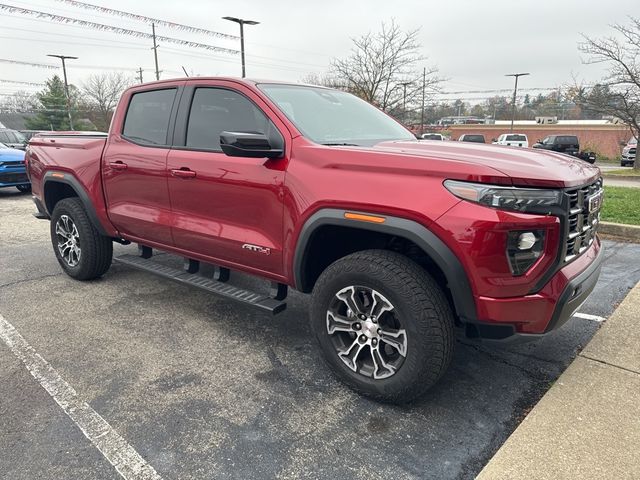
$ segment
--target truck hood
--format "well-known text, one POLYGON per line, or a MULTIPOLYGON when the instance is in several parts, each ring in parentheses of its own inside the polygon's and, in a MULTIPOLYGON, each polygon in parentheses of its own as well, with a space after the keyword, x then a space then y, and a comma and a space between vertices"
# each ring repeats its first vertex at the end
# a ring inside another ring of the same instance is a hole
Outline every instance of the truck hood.
POLYGON ((475 144, 460 142, 416 141, 391 141, 383 142, 371 147, 373 150, 422 157, 434 160, 441 159, 468 163, 472 169, 476 166, 490 167, 509 177, 515 186, 552 187, 559 188, 580 186, 596 180, 600 175, 599 168, 577 158, 544 150, 485 144, 475 144))

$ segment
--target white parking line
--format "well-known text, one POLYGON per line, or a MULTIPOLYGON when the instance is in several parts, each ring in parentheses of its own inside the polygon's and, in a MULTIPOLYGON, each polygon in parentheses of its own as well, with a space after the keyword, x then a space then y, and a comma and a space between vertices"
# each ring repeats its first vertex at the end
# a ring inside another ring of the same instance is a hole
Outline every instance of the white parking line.
POLYGON ((96 412, 85 402, 80 399, 75 391, 56 371, 43 357, 39 355, 4 317, 0 314, 0 337, 16 357, 20 359, 31 374, 49 394, 81 431, 114 467, 125 480, 161 480, 161 476, 118 433, 96 412))
POLYGON ((579 318, 594 321, 600 323, 607 319, 606 318, 600 316, 583 313, 576 313, 572 316, 579 318))

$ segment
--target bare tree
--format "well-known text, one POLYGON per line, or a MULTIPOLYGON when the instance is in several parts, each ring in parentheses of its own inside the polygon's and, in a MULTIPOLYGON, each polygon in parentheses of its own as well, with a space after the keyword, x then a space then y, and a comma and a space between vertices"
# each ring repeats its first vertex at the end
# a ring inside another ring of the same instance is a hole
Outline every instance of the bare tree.
POLYGON ((36 110, 41 106, 39 101, 36 95, 25 91, 16 91, 16 92, 3 98, 0 104, 0 111, 12 113, 24 113, 36 110))
POLYGON ((89 107, 95 112, 93 122, 99 130, 106 131, 109 127, 113 112, 122 93, 127 87, 135 83, 133 79, 120 72, 114 72, 112 73, 102 73, 89 76, 82 86, 82 91, 89 107))
MULTIPOLYGON (((608 74, 594 89, 574 88, 579 96, 577 100, 584 105, 604 115, 609 115, 618 118, 628 125, 632 133, 636 138, 640 138, 640 19, 631 17, 628 25, 616 24, 612 26, 615 33, 611 36, 595 39, 583 35, 584 41, 579 45, 579 49, 587 56, 586 63, 605 63, 608 67, 608 74)), ((635 162, 635 168, 640 170, 640 162, 635 162)))
MULTIPOLYGON (((350 55, 343 59, 337 59, 332 62, 332 77, 345 86, 345 89, 386 111, 393 110, 403 105, 405 96, 409 104, 418 99, 415 95, 422 91, 422 69, 417 68, 419 64, 427 59, 420 54, 421 45, 418 41, 419 30, 404 31, 392 20, 390 24, 383 23, 380 31, 352 39, 353 47, 350 55)), ((442 80, 437 76, 438 70, 434 66, 426 69, 425 81, 428 91, 434 90, 442 80)))

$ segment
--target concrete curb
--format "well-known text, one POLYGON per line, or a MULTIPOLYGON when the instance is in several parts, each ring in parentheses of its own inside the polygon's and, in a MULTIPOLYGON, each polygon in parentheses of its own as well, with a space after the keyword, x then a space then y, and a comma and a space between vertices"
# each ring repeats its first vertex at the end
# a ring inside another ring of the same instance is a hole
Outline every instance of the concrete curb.
MULTIPOLYGON (((640 183, 640 176, 626 175, 613 175, 605 173, 604 172, 602 176, 606 179, 613 179, 629 181, 635 181, 639 183, 640 183)), ((605 184, 606 186, 606 182, 605 180, 605 184)))
POLYGON ((607 222, 601 221, 598 228, 599 233, 621 237, 634 242, 640 243, 640 226, 607 222))
POLYGON ((640 355, 637 346, 640 341, 640 327, 637 321, 637 312, 640 305, 640 282, 630 291, 625 299, 539 402, 531 411, 479 474, 476 480, 570 480, 578 478, 585 480, 615 479, 636 480, 640 477, 640 450, 636 447, 640 442, 640 355))

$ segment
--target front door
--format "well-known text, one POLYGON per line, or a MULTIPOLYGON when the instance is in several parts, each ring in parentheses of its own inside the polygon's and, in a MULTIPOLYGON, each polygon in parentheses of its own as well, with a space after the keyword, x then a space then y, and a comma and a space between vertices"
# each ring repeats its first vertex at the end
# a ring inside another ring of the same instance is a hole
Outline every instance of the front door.
MULTIPOLYGON (((251 91, 242 92, 242 87, 228 88, 222 83, 216 87, 209 84, 198 85, 185 89, 183 118, 182 145, 175 145, 169 154, 167 166, 169 173, 168 183, 173 217, 173 235, 176 247, 210 258, 212 262, 231 267, 242 267, 282 276, 283 213, 282 190, 287 159, 229 157, 221 151, 219 141, 220 133, 224 131, 254 132, 282 135, 258 106, 259 98, 250 99, 251 91)), ((179 131, 181 114, 179 112, 175 137, 180 138, 179 131)))
POLYGON ((110 220, 123 235, 167 245, 173 245, 170 226, 171 217, 167 181, 167 159, 170 149, 170 138, 169 133, 173 107, 177 96, 177 88, 164 88, 147 91, 134 92, 130 95, 126 115, 122 121, 116 120, 103 155, 102 169, 105 193, 110 220))

